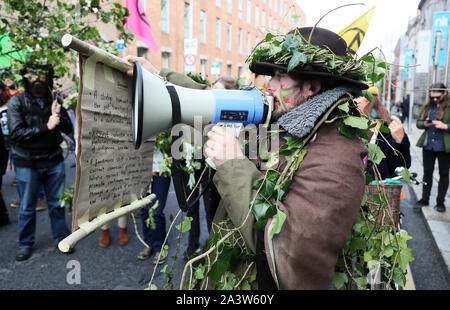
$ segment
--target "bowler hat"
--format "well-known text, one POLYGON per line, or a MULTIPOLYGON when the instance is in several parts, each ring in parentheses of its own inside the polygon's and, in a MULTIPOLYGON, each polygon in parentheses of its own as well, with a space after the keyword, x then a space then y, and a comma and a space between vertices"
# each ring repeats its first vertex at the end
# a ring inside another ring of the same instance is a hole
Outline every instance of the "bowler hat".
MULTIPOLYGON (((308 41, 312 45, 317 46, 321 48, 328 49, 337 56, 345 57, 349 55, 345 40, 337 34, 327 29, 316 27, 302 27, 294 30, 289 33, 294 35, 299 33, 303 39, 308 41)), ((324 80, 338 81, 355 86, 362 90, 367 89, 368 85, 351 77, 347 77, 343 75, 339 75, 329 71, 325 68, 317 66, 312 63, 308 66, 298 66, 287 73, 294 77, 305 77, 318 78, 324 80)), ((250 64, 250 69, 253 73, 274 76, 277 71, 287 72, 288 64, 265 62, 254 62, 250 64)))

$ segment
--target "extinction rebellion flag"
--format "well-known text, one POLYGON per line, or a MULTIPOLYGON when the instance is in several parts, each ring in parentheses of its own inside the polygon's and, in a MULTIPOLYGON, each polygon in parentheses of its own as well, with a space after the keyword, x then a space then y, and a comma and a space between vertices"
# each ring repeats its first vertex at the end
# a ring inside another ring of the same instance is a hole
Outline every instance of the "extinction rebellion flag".
POLYGON ((349 52, 353 55, 355 55, 361 44, 366 33, 369 24, 373 15, 374 9, 375 11, 375 6, 374 6, 364 14, 344 29, 338 33, 346 42, 348 46, 349 52))

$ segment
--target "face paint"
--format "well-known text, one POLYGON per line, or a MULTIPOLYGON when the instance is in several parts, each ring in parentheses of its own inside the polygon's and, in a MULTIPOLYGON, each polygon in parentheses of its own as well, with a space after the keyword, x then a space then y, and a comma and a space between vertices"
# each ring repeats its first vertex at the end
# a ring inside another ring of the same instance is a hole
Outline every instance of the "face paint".
POLYGON ((283 105, 284 110, 288 110, 288 106, 291 102, 291 96, 292 98, 294 88, 298 85, 294 84, 291 85, 293 86, 288 87, 287 88, 285 84, 281 84, 280 92, 280 96, 281 102, 283 105))

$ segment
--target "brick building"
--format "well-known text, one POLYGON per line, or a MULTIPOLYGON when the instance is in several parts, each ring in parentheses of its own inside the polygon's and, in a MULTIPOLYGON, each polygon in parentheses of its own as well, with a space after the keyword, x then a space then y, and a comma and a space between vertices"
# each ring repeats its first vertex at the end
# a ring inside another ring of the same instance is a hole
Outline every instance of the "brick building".
MULTIPOLYGON (((284 33, 294 28, 305 25, 305 14, 294 0, 163 0, 157 1, 141 0, 152 28, 154 36, 158 46, 158 53, 154 54, 138 37, 126 48, 127 55, 134 55, 145 56, 156 68, 168 68, 180 72, 186 72, 185 63, 184 39, 192 38, 197 39, 197 53, 194 64, 196 73, 200 73, 213 82, 218 75, 211 74, 211 65, 220 61, 220 75, 230 75, 236 77, 248 68, 245 61, 255 45, 264 38, 267 32, 277 30, 284 33)), ((122 5, 126 7, 126 0, 118 0, 122 5)))

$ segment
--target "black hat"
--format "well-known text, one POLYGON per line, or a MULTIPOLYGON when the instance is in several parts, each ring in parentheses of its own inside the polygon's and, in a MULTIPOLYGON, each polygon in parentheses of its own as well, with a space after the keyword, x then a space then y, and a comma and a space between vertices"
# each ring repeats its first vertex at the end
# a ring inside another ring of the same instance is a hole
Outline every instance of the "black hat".
MULTIPOLYGON (((350 55, 348 52, 347 45, 344 39, 337 34, 324 28, 302 27, 294 30, 289 33, 295 35, 299 33, 303 39, 308 41, 312 45, 328 49, 337 56, 345 57, 350 55)), ((323 80, 342 81, 340 82, 355 86, 362 90, 367 89, 368 85, 357 80, 343 75, 338 75, 331 72, 322 67, 315 66, 313 63, 308 66, 298 66, 287 73, 294 77, 315 77, 323 80)), ((250 69, 253 73, 265 75, 274 76, 277 70, 287 72, 288 64, 265 62, 254 62, 250 64, 250 69)))

